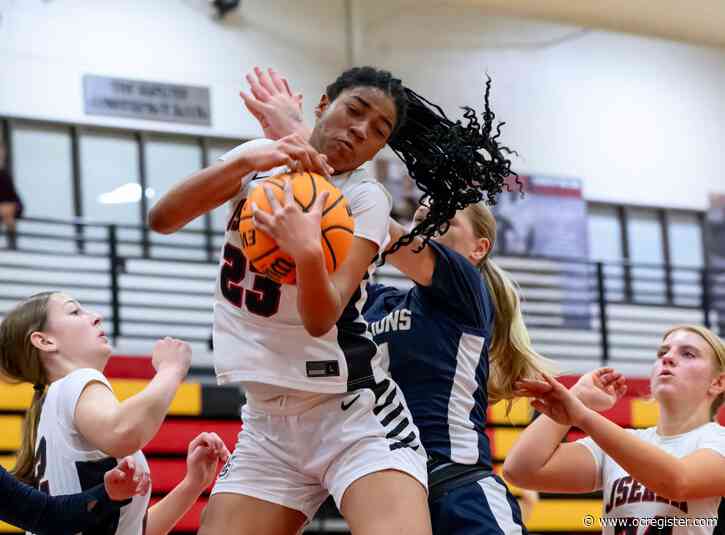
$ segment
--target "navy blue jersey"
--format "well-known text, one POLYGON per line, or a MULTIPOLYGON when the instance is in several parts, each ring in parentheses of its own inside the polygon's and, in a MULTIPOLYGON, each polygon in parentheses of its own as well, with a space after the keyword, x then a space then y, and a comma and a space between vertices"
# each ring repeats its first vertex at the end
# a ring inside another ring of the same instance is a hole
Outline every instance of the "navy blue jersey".
POLYGON ((480 273, 466 258, 438 243, 429 242, 436 255, 436 265, 430 286, 417 285, 406 291, 377 284, 368 286, 368 299, 364 313, 376 342, 389 360, 390 373, 402 390, 421 436, 422 442, 428 453, 462 464, 480 464, 491 468, 490 446, 485 431, 487 401, 488 355, 494 315, 494 307, 486 285, 480 273))

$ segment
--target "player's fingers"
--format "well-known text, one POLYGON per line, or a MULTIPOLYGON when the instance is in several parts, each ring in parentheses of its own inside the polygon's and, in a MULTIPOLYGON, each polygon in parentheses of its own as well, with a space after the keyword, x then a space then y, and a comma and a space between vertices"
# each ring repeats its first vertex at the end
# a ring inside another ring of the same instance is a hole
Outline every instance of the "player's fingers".
POLYGON ((325 207, 329 198, 330 193, 328 191, 324 191, 316 198, 311 211, 313 211, 316 213, 322 214, 325 207))
POLYGON ((255 227, 271 235, 270 231, 272 227, 273 217, 265 212, 259 209, 254 201, 252 204, 252 212, 253 222, 255 227))
POLYGON ((274 213, 282 208, 282 206, 275 195, 273 191, 271 186, 265 183, 262 186, 266 197, 270 205, 271 212, 274 213))
POLYGON ((150 489, 151 483, 150 477, 148 472, 144 472, 141 476, 136 487, 136 494, 140 496, 146 495, 150 489))
POLYGON ((295 205, 292 183, 292 179, 287 179, 289 180, 285 180, 284 189, 284 197, 286 206, 294 206, 295 205))
POLYGON ((270 95, 270 96, 276 93, 276 89, 269 77, 267 73, 260 68, 255 65, 254 71, 260 84, 270 95))
POLYGON ((289 88, 283 79, 273 68, 268 68, 268 75, 271 82, 275 89, 280 93, 289 95, 289 88))
POLYGON ((272 97, 269 93, 258 81, 255 77, 250 74, 246 74, 245 78, 249 86, 253 96, 259 100, 263 102, 267 102, 272 97))

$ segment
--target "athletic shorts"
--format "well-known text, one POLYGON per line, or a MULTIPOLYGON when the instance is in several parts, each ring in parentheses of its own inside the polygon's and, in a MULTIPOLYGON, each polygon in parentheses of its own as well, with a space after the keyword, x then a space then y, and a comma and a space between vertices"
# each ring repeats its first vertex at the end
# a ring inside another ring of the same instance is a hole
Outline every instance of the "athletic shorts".
POLYGON ((434 535, 463 535, 486 534, 513 535, 526 535, 527 531, 522 522, 520 507, 517 500, 509 491, 502 479, 494 474, 456 487, 429 503, 434 535))
POLYGON ((427 489, 426 454, 401 392, 393 381, 387 380, 376 390, 362 389, 346 394, 321 395, 319 403, 293 415, 277 414, 269 410, 264 411, 248 403, 242 409, 243 430, 239 434, 235 450, 221 472, 211 494, 224 493, 243 494, 298 510, 311 520, 328 495, 332 495, 339 509, 346 489, 356 480, 370 473, 391 469, 409 474, 427 489))

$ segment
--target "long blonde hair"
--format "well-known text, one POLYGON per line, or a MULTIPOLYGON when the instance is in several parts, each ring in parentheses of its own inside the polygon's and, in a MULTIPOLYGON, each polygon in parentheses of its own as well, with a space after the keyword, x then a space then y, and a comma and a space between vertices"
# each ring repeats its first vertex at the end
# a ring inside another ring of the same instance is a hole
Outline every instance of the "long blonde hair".
MULTIPOLYGON (((710 330, 700 325, 688 324, 680 324, 669 328, 664 334, 662 339, 664 340, 673 332, 682 330, 690 332, 700 336, 711 348, 716 359, 717 374, 725 372, 725 342, 710 330)), ((710 419, 714 420, 720 408, 725 401, 725 391, 714 399, 710 409, 710 419)))
POLYGON ((501 400, 514 400, 514 383, 520 379, 530 379, 538 377, 544 372, 553 374, 556 368, 553 361, 542 356, 534 350, 523 318, 517 285, 507 273, 489 258, 495 242, 496 234, 496 220, 484 202, 468 206, 465 210, 477 238, 487 238, 491 244, 489 251, 477 266, 483 275, 494 302, 495 314, 493 331, 489 354, 490 368, 488 383, 488 398, 491 403, 501 400))
POLYGON ((29 382, 35 386, 33 398, 24 420, 22 442, 15 466, 12 472, 15 477, 29 484, 34 484, 35 445, 39 420, 45 395, 45 386, 49 385, 47 374, 40 358, 40 350, 31 343, 32 332, 42 331, 46 324, 49 298, 56 292, 44 292, 32 296, 14 307, 7 315, 0 325, 0 374, 5 378, 15 382, 29 382))

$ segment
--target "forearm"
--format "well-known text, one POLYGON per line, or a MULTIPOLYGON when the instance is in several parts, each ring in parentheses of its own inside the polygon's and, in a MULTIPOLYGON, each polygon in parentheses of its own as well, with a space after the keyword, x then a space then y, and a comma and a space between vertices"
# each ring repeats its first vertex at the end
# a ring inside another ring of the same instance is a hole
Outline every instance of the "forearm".
MULTIPOLYGON (((86 493, 64 496, 51 497, 30 486, 16 480, 3 470, 0 475, 3 499, 0 508, 0 520, 7 522, 22 529, 41 535, 59 532, 59 523, 63 526, 62 533, 74 533, 82 531, 96 523, 100 517, 95 507, 99 501, 105 499, 109 506, 114 503, 107 499, 105 492, 92 494, 90 491, 86 493)), ((108 511, 109 507, 104 507, 103 511, 108 511)))
MULTIPOLYGON (((428 287, 431 283, 436 263, 435 253, 429 246, 417 252, 423 241, 419 238, 415 238, 410 244, 401 247, 396 251, 385 258, 389 262, 407 276, 419 284, 428 287)), ((407 234, 406 229, 391 218, 389 231, 390 237, 390 242, 389 247, 396 243, 403 235, 407 234)))
POLYGON ((319 246, 313 247, 296 261, 297 269, 297 284, 298 290, 297 307, 306 330, 313 336, 321 336, 328 332, 339 318, 342 306, 340 293, 330 278, 325 266, 322 250, 319 246))
POLYGON ((651 444, 644 442, 598 413, 590 410, 579 426, 585 432, 618 464, 633 478, 659 495, 675 500, 684 487, 683 478, 685 472, 680 459, 651 444))
POLYGON ((171 403, 185 375, 181 370, 168 368, 160 370, 142 391, 120 403, 115 428, 119 443, 124 445, 120 450, 109 452, 118 457, 129 455, 143 448, 156 434, 165 418, 171 403))
POLYGON ((504 467, 504 472, 506 479, 517 485, 525 487, 527 483, 535 481, 567 434, 571 426, 558 424, 545 415, 542 414, 523 431, 506 456, 504 467))
POLYGON ((147 518, 146 535, 165 535, 171 531, 175 525, 189 510, 199 497, 203 490, 194 487, 185 480, 175 487, 169 494, 149 509, 147 518))
POLYGON ((218 163, 197 172, 173 186, 149 211, 149 226, 155 231, 166 234, 173 233, 197 217, 217 207, 237 194, 241 188, 240 180, 254 170, 251 162, 244 158, 233 158, 227 161, 218 163))

